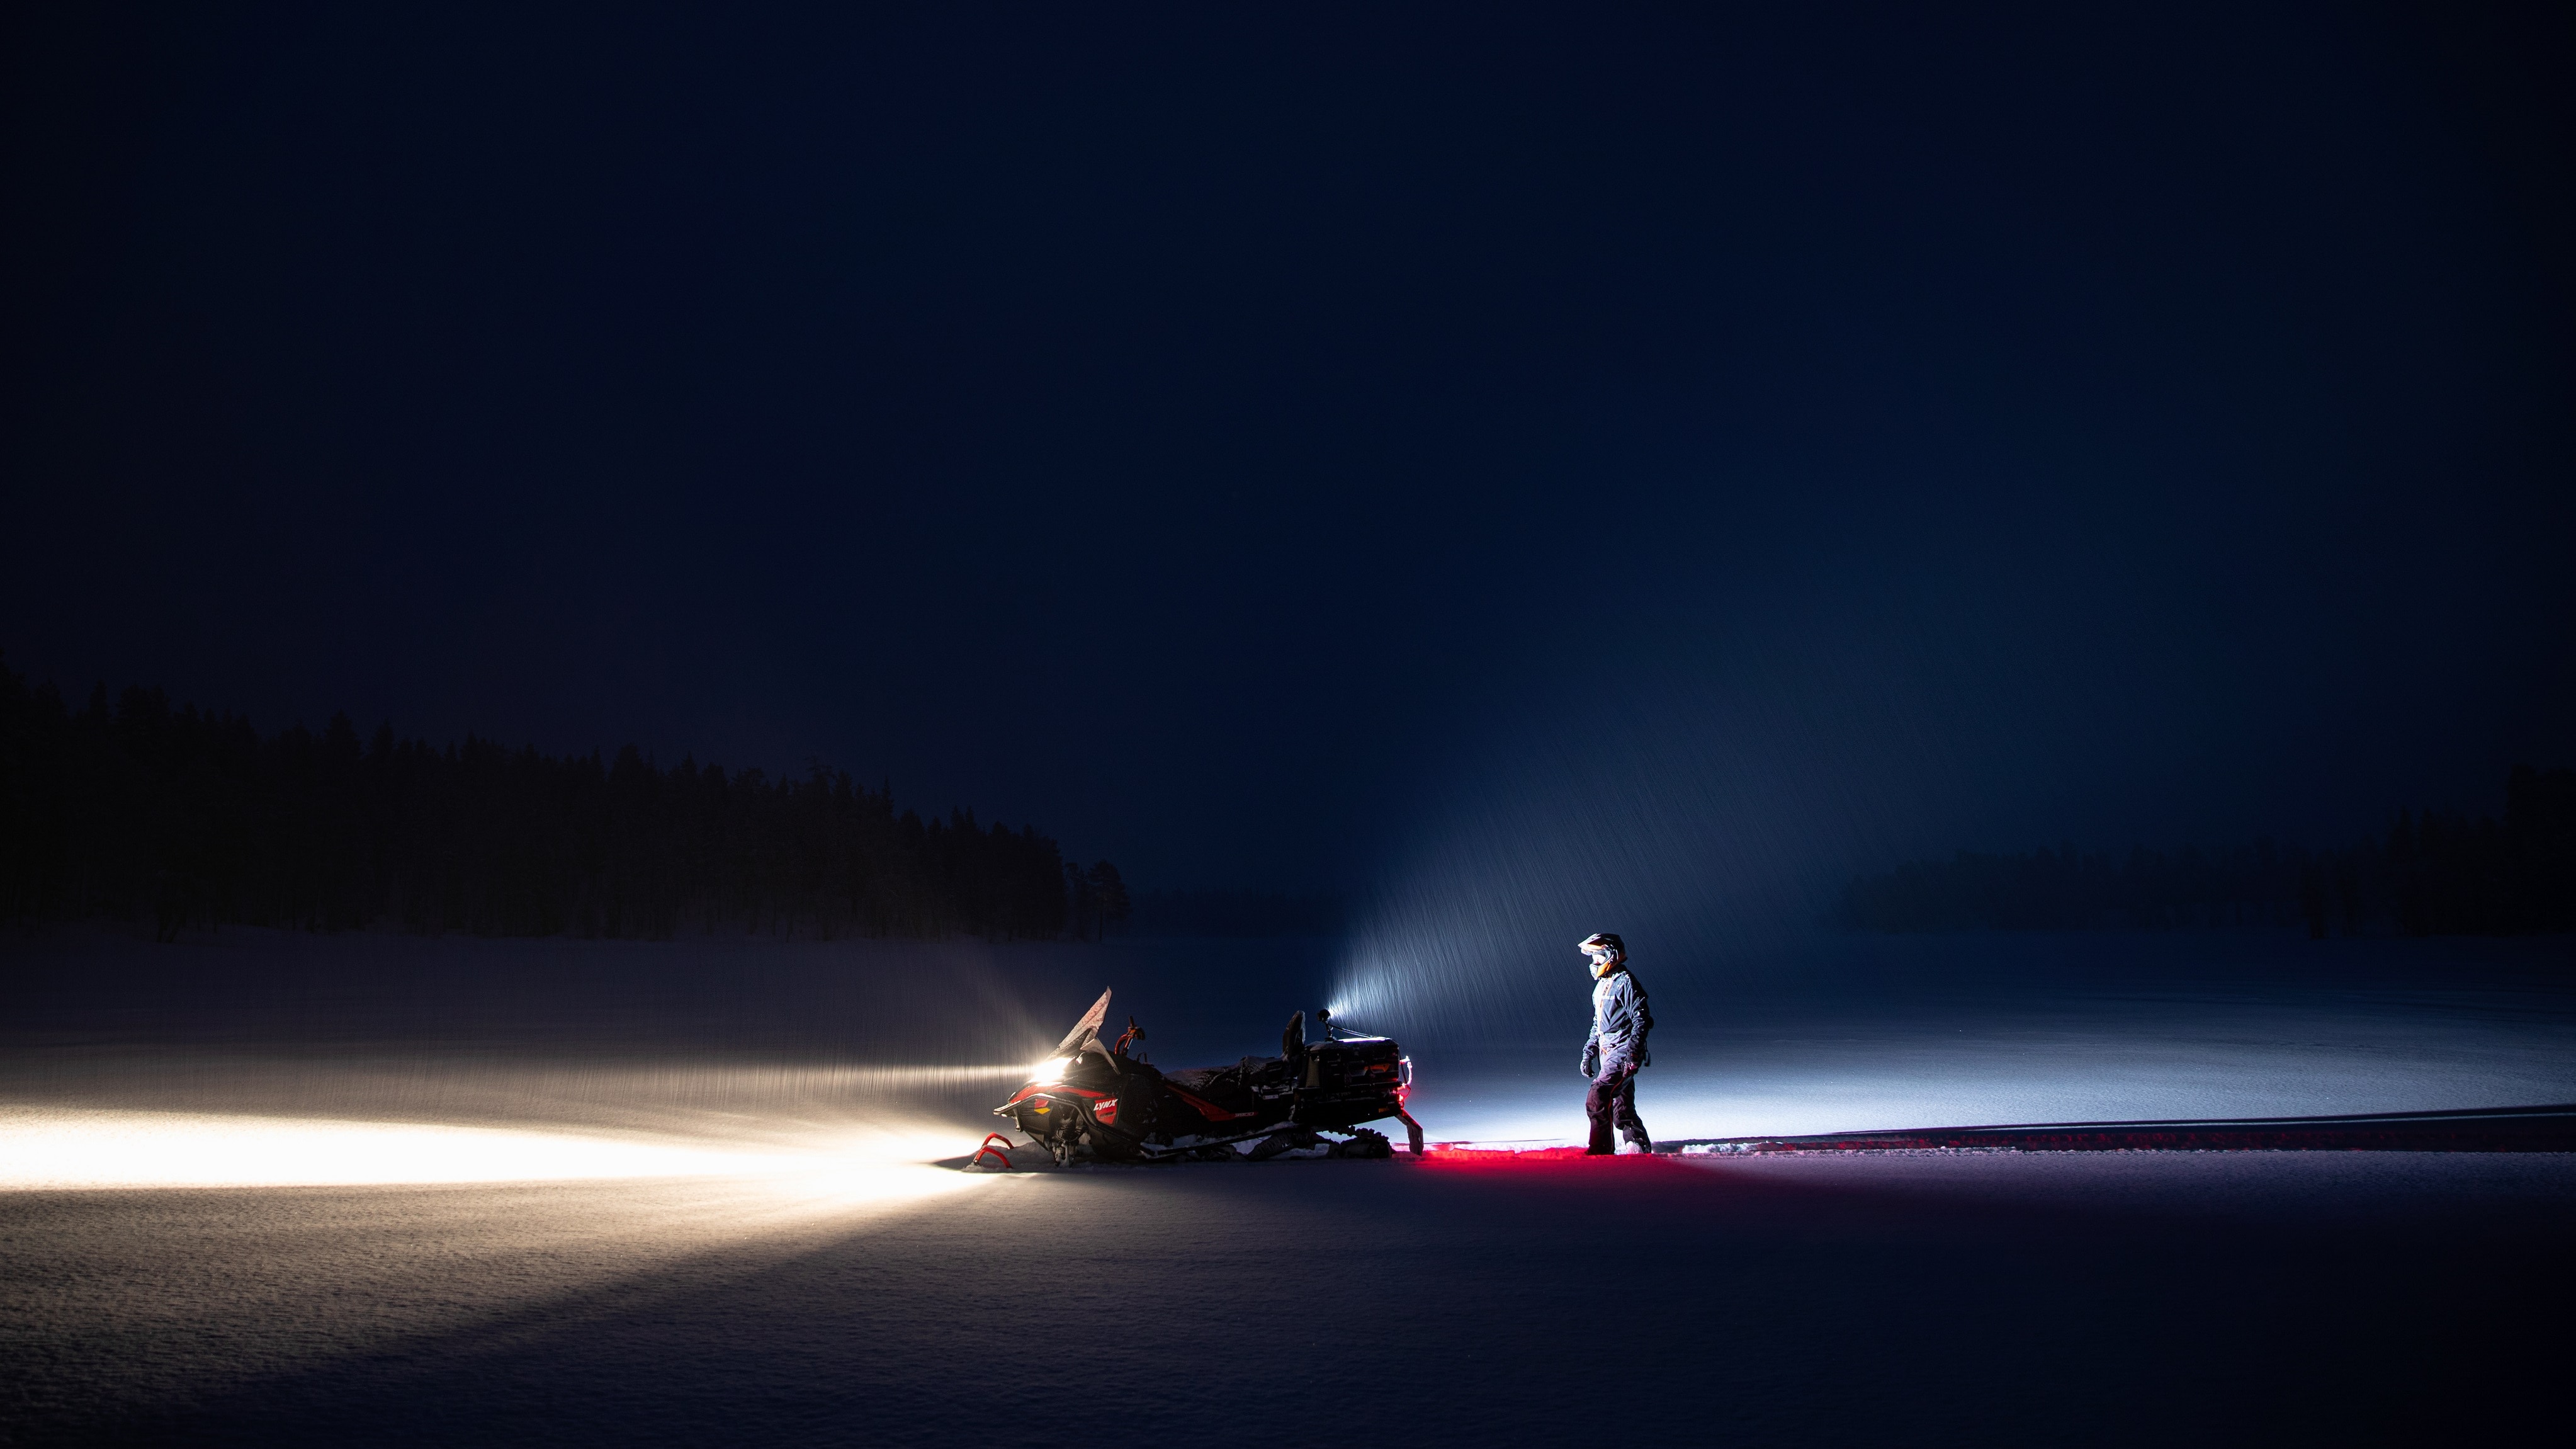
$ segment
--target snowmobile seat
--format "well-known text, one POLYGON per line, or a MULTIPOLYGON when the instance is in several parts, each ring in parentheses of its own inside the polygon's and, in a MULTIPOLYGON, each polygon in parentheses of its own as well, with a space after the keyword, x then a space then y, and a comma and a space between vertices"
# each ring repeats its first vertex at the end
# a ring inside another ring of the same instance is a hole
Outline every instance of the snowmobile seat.
POLYGON ((1257 1113, 1264 1105, 1282 1100, 1293 1093, 1295 1082, 1286 1062, 1281 1058, 1245 1057, 1234 1065, 1176 1070, 1162 1074, 1165 1082, 1229 1113, 1257 1113))

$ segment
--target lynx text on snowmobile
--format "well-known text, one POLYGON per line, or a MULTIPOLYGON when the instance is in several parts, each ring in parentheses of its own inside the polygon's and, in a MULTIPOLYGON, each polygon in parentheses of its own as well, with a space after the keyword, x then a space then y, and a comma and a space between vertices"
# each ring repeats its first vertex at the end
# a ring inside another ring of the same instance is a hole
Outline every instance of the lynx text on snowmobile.
POLYGON ((1407 1111, 1412 1064, 1391 1038, 1335 1033, 1326 1011, 1317 1011, 1311 1036, 1303 1011, 1290 1018, 1278 1057, 1246 1057, 1228 1066, 1162 1071, 1146 1062, 1135 1023, 1109 1047, 1098 1036, 1112 994, 1106 990, 1045 1061, 995 1113, 1051 1152, 1060 1165, 1085 1155, 1111 1161, 1236 1160, 1238 1144, 1256 1142, 1247 1155, 1255 1161, 1300 1148, 1326 1147, 1333 1156, 1385 1157, 1393 1150, 1384 1135, 1360 1124, 1391 1118, 1404 1123, 1414 1155, 1423 1151, 1423 1130, 1407 1111))

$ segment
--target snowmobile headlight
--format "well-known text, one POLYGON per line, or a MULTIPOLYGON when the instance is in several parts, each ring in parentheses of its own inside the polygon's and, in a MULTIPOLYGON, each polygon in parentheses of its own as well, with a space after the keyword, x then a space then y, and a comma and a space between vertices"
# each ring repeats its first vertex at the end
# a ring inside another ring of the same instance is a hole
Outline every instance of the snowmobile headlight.
POLYGON ((1056 1080, 1072 1063, 1071 1058, 1051 1058, 1037 1064, 1031 1069, 1033 1081, 1048 1082, 1056 1080))

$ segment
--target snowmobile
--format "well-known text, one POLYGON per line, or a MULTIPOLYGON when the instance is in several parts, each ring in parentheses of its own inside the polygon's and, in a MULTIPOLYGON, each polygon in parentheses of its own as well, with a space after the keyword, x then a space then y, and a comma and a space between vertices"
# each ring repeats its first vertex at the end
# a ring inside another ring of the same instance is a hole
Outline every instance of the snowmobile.
POLYGON ((1248 1057, 1224 1066, 1162 1071, 1146 1060, 1142 1032, 1134 1023, 1108 1047, 1099 1038, 1112 993, 1106 990, 1029 1078, 995 1113, 1050 1152, 1060 1166, 1083 1156, 1112 1161, 1256 1160, 1319 1147, 1334 1157, 1386 1157, 1393 1149, 1384 1135, 1360 1124, 1392 1118, 1405 1125, 1413 1155, 1423 1151, 1423 1130, 1405 1109, 1412 1083, 1411 1062, 1394 1040, 1333 1028, 1328 1010, 1317 1010, 1311 1030, 1302 1010, 1289 1018, 1278 1057, 1248 1057))

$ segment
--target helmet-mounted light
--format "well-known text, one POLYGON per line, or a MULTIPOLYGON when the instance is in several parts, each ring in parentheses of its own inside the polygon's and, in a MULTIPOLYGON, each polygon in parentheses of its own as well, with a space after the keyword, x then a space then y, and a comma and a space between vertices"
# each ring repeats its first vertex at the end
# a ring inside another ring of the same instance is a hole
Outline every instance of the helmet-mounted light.
POLYGON ((1612 933, 1594 933, 1576 944, 1590 961, 1590 974, 1596 978, 1606 975, 1611 968, 1624 960, 1624 944, 1618 936, 1612 933))

